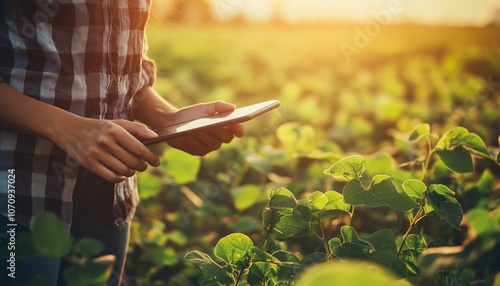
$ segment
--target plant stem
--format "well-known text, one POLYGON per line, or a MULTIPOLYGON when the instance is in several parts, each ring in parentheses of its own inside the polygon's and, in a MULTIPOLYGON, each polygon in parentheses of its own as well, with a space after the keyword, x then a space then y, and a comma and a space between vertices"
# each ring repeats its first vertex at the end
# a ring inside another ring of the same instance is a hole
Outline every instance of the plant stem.
POLYGON ((323 242, 325 250, 326 256, 327 254, 327 259, 330 261, 332 254, 329 248, 328 241, 327 237, 320 219, 321 213, 318 215, 317 221, 321 230, 321 238, 323 242))
POLYGON ((435 151, 436 150, 432 149, 430 138, 427 137, 426 139, 427 139, 428 150, 427 157, 423 166, 423 170, 422 181, 425 182, 425 181, 429 167, 430 161, 432 156, 435 151))
POLYGON ((403 236, 402 242, 398 251, 398 256, 400 255, 404 246, 406 240, 414 226, 422 219, 425 217, 424 210, 424 208, 425 204, 422 204, 419 209, 417 213, 414 218, 410 221, 410 225, 408 229, 404 235, 403 236))

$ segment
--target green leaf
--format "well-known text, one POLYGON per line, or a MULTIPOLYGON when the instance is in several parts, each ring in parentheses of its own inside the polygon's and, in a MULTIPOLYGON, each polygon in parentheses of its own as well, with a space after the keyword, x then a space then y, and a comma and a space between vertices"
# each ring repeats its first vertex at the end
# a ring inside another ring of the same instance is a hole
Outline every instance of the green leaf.
POLYGON ((426 123, 421 123, 423 124, 420 124, 415 127, 410 134, 409 139, 409 141, 414 141, 418 140, 422 137, 427 136, 430 134, 430 125, 426 123))
POLYGON ((74 248, 74 252, 79 254, 84 257, 89 258, 94 256, 98 254, 104 249, 104 245, 101 241, 91 238, 81 238, 77 243, 74 248))
POLYGON ((441 184, 432 184, 428 186, 428 193, 435 192, 442 195, 453 196, 455 195, 455 192, 450 189, 446 186, 441 184))
POLYGON ((280 264, 280 260, 272 255, 254 246, 250 248, 249 252, 251 256, 254 261, 271 262, 275 263, 276 264, 280 264))
POLYGON ((112 266, 115 262, 115 256, 111 255, 107 255, 95 259, 91 261, 80 267, 72 266, 68 267, 63 273, 63 277, 66 282, 68 286, 83 286, 106 285, 109 278, 111 274, 111 270, 112 266))
POLYGON ((397 277, 402 278, 406 277, 408 272, 405 262, 401 259, 394 253, 387 251, 376 251, 376 252, 369 254, 369 259, 391 270, 397 277))
POLYGON ((254 263, 248 276, 248 283, 251 285, 266 285, 268 281, 272 278, 273 274, 273 273, 276 269, 276 266, 270 263, 266 262, 258 262, 254 263))
POLYGON ((300 262, 300 258, 296 255, 294 253, 283 250, 280 250, 273 252, 272 255, 273 256, 282 262, 300 262))
POLYGON ((60 258, 68 254, 71 250, 72 240, 69 232, 60 221, 58 217, 51 213, 43 213, 36 217, 33 227, 33 244, 38 253, 44 256, 60 258))
POLYGON ((295 212, 292 214, 284 215, 276 225, 273 231, 275 235, 278 239, 281 239, 289 237, 298 237, 306 235, 310 232, 307 218, 304 216, 295 212))
POLYGON ((269 202, 268 205, 270 208, 279 209, 290 208, 294 208, 297 206, 297 202, 294 196, 288 189, 284 188, 281 188, 277 190, 269 190, 268 193, 269 202))
POLYGON ((405 280, 401 280, 384 268, 372 263, 365 262, 361 263, 357 262, 350 262, 349 261, 342 263, 326 263, 312 266, 304 271, 296 282, 295 286, 322 285, 331 285, 354 286, 364 285, 377 286, 385 286, 389 285, 402 286, 410 286, 411 284, 405 280))
POLYGON ((427 187, 422 181, 414 179, 406 180, 403 184, 403 188, 407 195, 414 201, 418 204, 422 204, 422 203, 425 198, 427 187))
POLYGON ((272 228, 280 219, 280 215, 279 215, 277 210, 272 210, 266 207, 262 213, 263 220, 262 223, 264 229, 266 230, 272 228))
POLYGON ((159 177, 152 175, 150 172, 146 171, 144 172, 139 172, 137 176, 138 187, 139 195, 141 199, 147 199, 152 197, 156 195, 159 191, 162 186, 162 181, 159 177))
POLYGON ((390 229, 383 229, 373 233, 364 239, 367 241, 371 243, 377 252, 380 252, 385 251, 393 254, 397 254, 397 247, 395 241, 395 239, 393 233, 390 229))
POLYGON ((156 265, 163 266, 168 266, 175 265, 178 261, 178 259, 174 249, 169 247, 165 248, 161 247, 157 247, 152 251, 151 251, 147 254, 146 259, 156 265))
POLYGON ((333 165, 328 169, 324 171, 326 174, 330 174, 336 178, 345 178, 346 180, 359 179, 362 175, 365 170, 364 159, 361 155, 355 155, 348 157, 342 159, 333 165))
POLYGON ((438 150, 436 152, 446 166, 451 170, 458 173, 465 173, 474 171, 474 167, 471 155, 469 151, 460 146, 458 146, 453 149, 449 150, 448 149, 438 150))
POLYGON ((220 239, 216 245, 214 250, 214 254, 219 258, 223 260, 228 264, 232 264, 243 259, 248 251, 252 248, 253 244, 252 240, 247 236, 241 233, 234 233, 226 236, 220 239))
POLYGON ((491 158, 491 157, 484 142, 477 134, 469 132, 466 128, 462 127, 455 127, 446 132, 441 138, 435 147, 439 150, 449 150, 453 149, 458 146, 461 146, 467 149, 484 156, 484 157, 491 158))
POLYGON ((233 198, 234 205, 237 209, 241 211, 247 209, 252 206, 257 202, 260 197, 262 192, 261 188, 255 185, 248 185, 240 187, 231 189, 231 194, 233 198))
POLYGON ((420 235, 414 234, 410 234, 405 241, 405 243, 406 247, 410 250, 415 250, 419 252, 423 252, 427 247, 426 243, 425 242, 420 235))
POLYGON ((375 250, 374 246, 369 242, 365 240, 360 239, 356 231, 353 227, 349 226, 343 226, 341 229, 341 233, 344 240, 342 244, 338 238, 332 238, 328 243, 330 249, 332 253, 336 256, 341 259, 345 259, 361 257, 365 257, 366 254, 374 252, 375 250))
POLYGON ((298 201, 298 204, 297 209, 303 214, 310 220, 311 220, 312 216, 320 211, 325 207, 328 202, 328 201, 327 197, 321 192, 317 191, 311 194, 306 198, 298 201))
POLYGON ((352 180, 347 183, 343 190, 344 200, 348 204, 360 206, 364 206, 373 208, 378 207, 387 206, 395 211, 399 211, 401 212, 410 210, 417 206, 415 202, 409 197, 406 194, 398 192, 397 182, 394 182, 390 177, 382 175, 376 175, 373 179, 367 191, 364 188, 359 180, 352 180))
POLYGON ((207 282, 211 281, 218 282, 225 284, 229 284, 234 282, 230 276, 231 270, 224 267, 215 262, 210 256, 205 253, 195 250, 187 253, 184 258, 189 261, 195 263, 202 271, 207 282))
POLYGON ((461 206, 456 199, 453 198, 446 195, 440 194, 434 191, 428 193, 429 203, 435 213, 439 215, 439 217, 445 221, 453 227, 458 230, 460 230, 460 224, 462 220, 463 216, 463 212, 461 206))
POLYGON ((171 180, 178 184, 183 184, 191 182, 196 180, 197 176, 200 166, 201 162, 201 158, 197 156, 193 156, 178 149, 174 148, 167 148, 162 156, 162 163, 160 167, 161 171, 165 176, 169 176, 171 180))
POLYGON ((401 254, 401 258, 404 262, 406 264, 407 268, 411 273, 415 274, 419 274, 420 270, 419 264, 418 261, 420 254, 421 253, 415 250, 411 250, 405 249, 407 250, 403 250, 401 254))
POLYGON ((350 213, 350 205, 345 203, 343 195, 335 191, 328 191, 324 193, 325 197, 328 199, 328 203, 324 206, 324 210, 338 210, 350 213))

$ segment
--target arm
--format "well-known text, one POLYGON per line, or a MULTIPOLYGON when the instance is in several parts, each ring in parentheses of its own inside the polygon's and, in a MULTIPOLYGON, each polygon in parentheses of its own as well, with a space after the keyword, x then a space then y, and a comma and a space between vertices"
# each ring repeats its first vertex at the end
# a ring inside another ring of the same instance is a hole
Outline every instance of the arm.
MULTIPOLYGON (((162 98, 151 86, 145 86, 134 98, 134 115, 137 120, 154 128, 186 121, 234 109, 234 105, 220 101, 198 104, 179 109, 173 106, 162 98)), ((194 155, 202 156, 212 151, 219 149, 222 143, 230 143, 235 136, 240 137, 244 136, 244 128, 239 124, 227 127, 217 128, 194 135, 168 141, 169 145, 194 155)))
POLYGON ((144 139, 154 138, 157 134, 148 133, 148 129, 144 125, 122 120, 99 120, 81 117, 56 107, 31 98, 20 93, 5 83, 0 83, 0 95, 2 103, 0 107, 0 124, 14 130, 45 138, 53 142, 84 167, 90 170, 111 182, 118 182, 124 180, 123 176, 132 176, 136 170, 143 171, 147 166, 146 162, 155 166, 159 166, 159 159, 132 135, 144 139), (82 143, 86 145, 82 149, 82 143))

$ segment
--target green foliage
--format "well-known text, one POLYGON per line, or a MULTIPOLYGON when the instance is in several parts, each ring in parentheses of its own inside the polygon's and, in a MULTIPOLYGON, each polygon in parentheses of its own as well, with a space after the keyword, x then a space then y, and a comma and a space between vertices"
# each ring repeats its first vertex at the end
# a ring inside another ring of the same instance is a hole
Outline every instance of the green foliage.
POLYGON ((500 104, 498 100, 498 51, 500 35, 498 29, 388 26, 380 36, 347 63, 338 49, 338 43, 350 38, 355 27, 340 25, 332 35, 331 27, 247 27, 213 26, 190 28, 175 25, 151 30, 149 55, 156 60, 159 68, 157 90, 177 106, 222 99, 240 106, 276 96, 283 104, 274 112, 245 123, 246 136, 202 158, 199 164, 186 165, 185 173, 192 179, 179 180, 165 169, 150 169, 139 176, 141 203, 134 220, 127 270, 137 286, 162 285, 234 284, 247 285, 295 285, 301 275, 317 264, 325 264, 324 271, 337 273, 326 283, 344 285, 360 277, 361 283, 372 282, 365 264, 384 269, 380 275, 391 278, 382 285, 393 285, 395 279, 418 285, 492 285, 500 251, 487 236, 469 245, 474 223, 482 228, 485 218, 469 221, 469 214, 480 208, 491 214, 500 205, 498 181, 500 159, 497 141, 500 104), (229 265, 213 253, 218 241, 232 233, 244 234, 254 242, 243 259, 229 265), (209 279, 210 274, 181 257, 193 250, 206 254, 216 265, 208 262, 218 279, 209 279), (177 260, 169 265, 155 264, 150 257, 163 249, 174 249, 177 260), (354 229, 363 248, 350 258, 350 243, 343 235, 347 226, 354 229), (449 246, 466 251, 467 257, 445 256, 449 246), (350 277, 342 265, 360 262, 357 272, 350 277), (334 253, 343 243, 346 251, 334 253), (357 196, 347 198, 350 190, 357 196))

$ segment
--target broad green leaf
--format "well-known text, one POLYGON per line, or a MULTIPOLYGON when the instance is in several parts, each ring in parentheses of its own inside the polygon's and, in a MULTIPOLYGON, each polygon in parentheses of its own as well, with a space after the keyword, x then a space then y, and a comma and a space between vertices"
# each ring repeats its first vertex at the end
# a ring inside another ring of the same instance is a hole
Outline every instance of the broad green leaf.
POLYGON ((266 262, 255 262, 251 268, 250 272, 248 275, 248 283, 251 285, 266 285, 268 281, 272 278, 273 274, 273 273, 276 269, 276 265, 266 262))
POLYGON ((33 244, 38 253, 44 256, 60 258, 66 255, 71 251, 72 239, 68 230, 66 229, 57 216, 51 213, 43 213, 38 216, 35 219, 33 227, 33 244))
POLYGON ((197 176, 200 166, 201 162, 201 158, 197 156, 193 156, 187 153, 175 148, 167 148, 162 156, 162 163, 160 167, 161 170, 164 175, 169 177, 172 181, 178 184, 183 184, 197 180, 197 176))
POLYGON ((376 252, 381 252, 383 251, 391 253, 396 255, 397 253, 397 247, 395 241, 395 239, 393 233, 390 229, 383 229, 373 233, 364 239, 367 241, 371 243, 375 249, 376 252))
POLYGON ((214 254, 219 258, 223 260, 228 264, 232 264, 244 258, 246 254, 251 248, 253 244, 252 240, 247 236, 243 234, 239 233, 234 233, 226 236, 220 239, 216 245, 214 250, 214 254))
POLYGON ((397 254, 387 251, 377 251, 368 255, 369 259, 385 267, 393 272, 397 277, 402 278, 406 277, 408 273, 407 267, 404 261, 399 258, 397 254))
POLYGON ((262 192, 261 188, 255 185, 248 185, 240 187, 231 189, 231 194, 233 197, 233 201, 234 205, 237 209, 241 211, 246 209, 252 206, 257 202, 260 197, 262 192))
POLYGON ((74 248, 74 252, 79 254, 84 257, 89 258, 94 256, 98 254, 104 249, 104 245, 101 241, 91 238, 81 238, 77 243, 74 248))
POLYGON ((282 262, 300 262, 300 258, 296 255, 294 253, 283 250, 280 250, 273 252, 272 255, 273 256, 282 262))
POLYGON ((187 253, 184 258, 189 261, 195 263, 202 271, 205 277, 205 281, 216 281, 221 283, 228 284, 232 283, 233 281, 230 275, 231 270, 224 267, 215 262, 208 254, 195 250, 187 253))
POLYGON ((159 177, 152 175, 150 172, 147 171, 143 172, 139 172, 137 176, 138 187, 139 195, 141 199, 146 199, 150 198, 154 196, 159 192, 161 187, 162 187, 162 181, 159 177))
POLYGON ((441 184, 432 184, 428 186, 428 193, 435 192, 442 195, 453 196, 455 195, 455 192, 451 190, 446 186, 441 184))
POLYGON ((294 214, 290 214, 283 216, 280 220, 275 226, 273 231, 275 235, 278 239, 281 239, 289 237, 298 237, 303 236, 309 234, 309 226, 307 218, 302 215, 299 215, 295 213, 294 214))
POLYGON ((310 194, 307 198, 299 200, 298 199, 298 204, 297 209, 303 214, 310 220, 314 214, 315 214, 322 210, 328 202, 328 198, 321 192, 317 191, 310 194))
POLYGON ((443 195, 436 192, 428 192, 429 203, 432 207, 434 212, 439 215, 441 219, 445 221, 453 227, 458 230, 460 230, 460 224, 462 220, 463 216, 463 212, 461 206, 456 199, 453 198, 446 195, 443 195))
POLYGON ((461 146, 458 146, 453 149, 449 150, 448 149, 438 150, 436 152, 446 166, 451 170, 458 173, 465 173, 474 171, 474 167, 471 155, 469 151, 465 149, 461 146))
POLYGON ((421 253, 415 250, 411 250, 405 249, 407 250, 403 250, 401 254, 401 258, 404 262, 406 264, 407 268, 410 272, 414 274, 418 274, 420 271, 419 265, 418 263, 418 259, 421 253))
POLYGON ((467 148, 467 149, 480 154, 488 158, 492 158, 491 157, 484 142, 477 134, 469 132, 466 128, 462 127, 456 127, 447 131, 441 138, 436 147, 439 150, 449 150, 454 148, 460 146, 467 148))
POLYGON ((485 169, 482 174, 479 180, 474 183, 470 183, 466 185, 466 189, 464 193, 465 200, 471 203, 471 205, 476 205, 480 199, 484 198, 489 200, 490 195, 493 189, 494 179, 493 175, 489 169, 485 169))
POLYGON ((314 252, 310 254, 309 254, 306 256, 304 258, 301 262, 304 268, 315 264, 322 263, 326 261, 327 261, 327 257, 325 253, 323 252, 314 252))
POLYGON ((151 262, 152 262, 156 265, 165 266, 169 266, 174 265, 178 263, 178 259, 174 249, 169 247, 166 248, 162 247, 157 247, 151 251, 146 255, 146 259, 151 262))
POLYGON ((106 255, 87 262, 83 267, 71 266, 65 269, 63 273, 63 277, 66 282, 68 286, 93 285, 106 285, 109 278, 111 274, 112 266, 115 262, 115 257, 112 255, 106 255))
POLYGON ((271 208, 277 209, 290 208, 294 208, 297 206, 297 202, 294 196, 288 189, 284 188, 281 188, 277 190, 269 190, 268 193, 269 202, 268 206, 271 208))
POLYGON ((336 178, 343 178, 347 180, 358 179, 360 178, 365 170, 364 159, 361 155, 355 155, 348 157, 342 159, 330 167, 329 169, 325 170, 325 174, 330 174, 336 178))
POLYGON ((249 251, 250 255, 254 261, 272 262, 276 264, 280 264, 280 260, 275 257, 272 255, 264 251, 259 249, 258 247, 252 246, 249 251))
POLYGON ((341 227, 341 234, 344 240, 344 242, 352 242, 360 239, 359 238, 356 229, 348 225, 346 225, 341 227))
POLYGON ((415 250, 419 252, 423 252, 427 247, 426 243, 425 242, 420 235, 414 234, 410 234, 405 241, 405 246, 410 250, 415 250))
POLYGON ((427 187, 422 181, 414 179, 406 180, 403 184, 403 188, 407 195, 414 200, 417 204, 421 204, 425 198, 427 187))
POLYGON ((352 262, 347 261, 343 263, 328 263, 315 265, 305 270, 300 276, 295 285, 298 286, 325 285, 359 286, 359 285, 382 286, 392 285, 399 286, 410 286, 411 284, 405 280, 401 280, 384 268, 373 263, 364 262, 362 263, 352 261, 352 262))
POLYGON ((397 187, 393 184, 398 184, 392 180, 387 176, 379 175, 374 177, 367 191, 364 189, 359 180, 352 180, 347 183, 343 190, 344 200, 347 203, 353 205, 364 206, 373 208, 378 207, 387 206, 396 211, 407 211, 412 209, 417 206, 413 200, 405 194, 399 193, 397 187))
POLYGON ((280 217, 280 216, 277 210, 274 210, 267 208, 266 207, 262 213, 263 220, 262 223, 264 229, 266 230, 272 227, 279 221, 280 217))
POLYGON ((427 136, 430 134, 430 125, 426 123, 421 123, 423 124, 420 124, 415 127, 410 134, 409 139, 409 141, 414 141, 418 140, 422 137, 427 136))
POLYGON ((332 238, 328 243, 331 252, 336 256, 341 259, 346 259, 360 257, 365 257, 366 254, 374 252, 375 250, 374 246, 369 242, 365 240, 360 239, 356 231, 353 227, 349 226, 343 226, 341 229, 341 233, 344 241, 341 244, 339 238, 332 238))
POLYGON ((338 210, 350 213, 350 205, 345 203, 343 195, 335 191, 328 191, 324 193, 325 196, 328 200, 327 204, 324 206, 324 210, 338 210))

